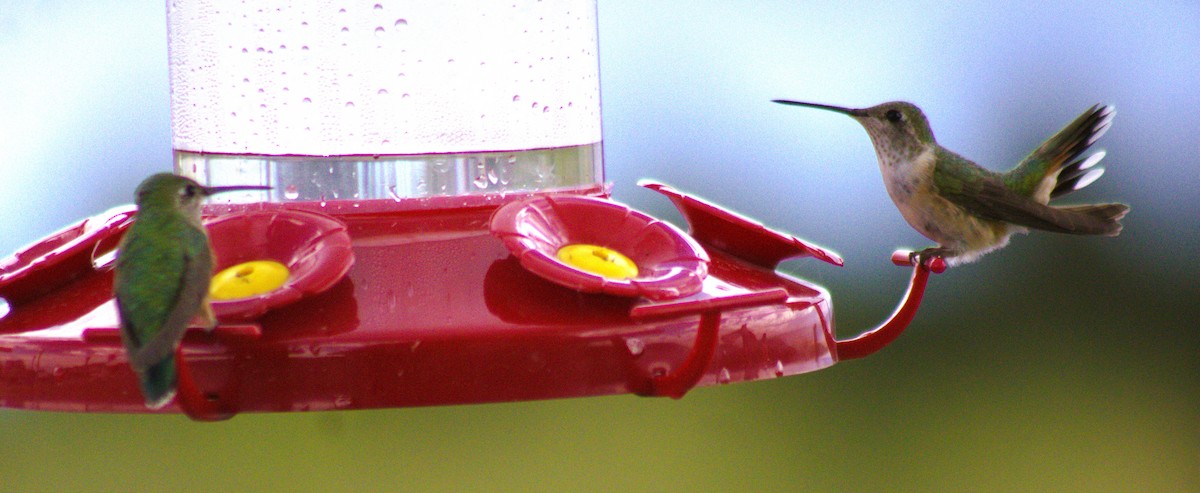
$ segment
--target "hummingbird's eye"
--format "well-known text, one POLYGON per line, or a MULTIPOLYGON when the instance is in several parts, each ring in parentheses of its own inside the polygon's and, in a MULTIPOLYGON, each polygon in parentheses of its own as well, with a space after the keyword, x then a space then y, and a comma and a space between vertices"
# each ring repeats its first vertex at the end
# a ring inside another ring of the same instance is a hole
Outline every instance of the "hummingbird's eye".
POLYGON ((893 123, 899 122, 903 120, 903 114, 898 110, 893 109, 889 110, 885 113, 885 118, 889 121, 893 123))
POLYGON ((190 198, 194 197, 199 193, 196 187, 192 185, 186 185, 180 192, 180 196, 186 198, 190 198))

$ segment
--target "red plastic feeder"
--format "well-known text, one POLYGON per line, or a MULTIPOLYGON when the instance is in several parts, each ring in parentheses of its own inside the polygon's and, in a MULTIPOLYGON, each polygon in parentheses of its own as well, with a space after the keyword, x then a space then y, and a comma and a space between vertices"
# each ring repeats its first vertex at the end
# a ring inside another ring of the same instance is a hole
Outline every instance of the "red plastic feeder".
MULTIPOLYGON (((888 323, 848 341, 834 340, 830 296, 822 288, 776 271, 783 259, 810 256, 840 266, 841 259, 829 251, 659 183, 644 184, 672 200, 690 224, 688 234, 606 199, 602 189, 392 201, 262 203, 243 206, 209 206, 206 213, 222 212, 208 223, 220 267, 263 258, 286 264, 293 275, 277 292, 214 304, 220 322, 212 333, 190 329, 179 349, 180 390, 177 402, 157 411, 147 411, 120 342, 112 294, 111 251, 130 222, 132 209, 116 209, 66 229, 0 262, 0 293, 11 306, 0 314, 0 406, 19 409, 99 412, 183 412, 199 420, 225 419, 238 413, 399 407, 509 401, 627 393, 680 397, 694 387, 778 377, 822 369, 841 359, 865 356, 894 340, 912 318, 929 274, 945 265, 915 265, 909 294, 888 323), (579 241, 622 252, 639 268, 636 274, 612 279, 558 260, 553 250, 579 241)), ((909 266, 905 254, 894 260, 909 266)))

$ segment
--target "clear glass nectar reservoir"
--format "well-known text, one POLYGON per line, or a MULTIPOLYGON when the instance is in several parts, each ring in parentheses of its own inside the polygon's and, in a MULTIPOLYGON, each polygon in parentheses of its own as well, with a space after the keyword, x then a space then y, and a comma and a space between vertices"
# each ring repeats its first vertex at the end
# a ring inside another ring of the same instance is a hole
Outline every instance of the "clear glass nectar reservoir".
MULTIPOLYGON (((242 3, 175 0, 168 3, 172 123, 177 172, 210 184, 232 181, 240 169, 269 175, 264 183, 286 189, 285 174, 308 174, 321 167, 339 172, 365 163, 370 170, 335 179, 359 181, 351 193, 342 193, 347 187, 318 183, 314 188, 328 188, 327 199, 414 196, 554 188, 596 184, 603 180, 599 155, 601 128, 595 0, 490 2, 385 1, 335 3, 317 0, 242 3), (444 175, 432 170, 440 166, 454 169, 444 175)), ((298 195, 307 188, 303 183, 292 183, 298 195)), ((290 194, 285 191, 271 200, 286 200, 290 194)))

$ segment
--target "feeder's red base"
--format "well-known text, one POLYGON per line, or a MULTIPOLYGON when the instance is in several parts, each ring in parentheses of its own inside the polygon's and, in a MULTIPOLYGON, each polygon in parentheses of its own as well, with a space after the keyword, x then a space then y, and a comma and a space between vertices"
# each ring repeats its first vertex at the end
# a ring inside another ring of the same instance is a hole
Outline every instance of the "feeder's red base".
MULTIPOLYGON (((836 362, 829 294, 819 287, 775 272, 773 263, 791 248, 799 255, 816 253, 794 238, 781 236, 769 255, 739 250, 734 234, 765 235, 763 226, 727 213, 690 211, 689 222, 714 220, 723 226, 709 229, 702 243, 711 261, 700 293, 664 301, 584 293, 551 283, 526 270, 488 230, 489 219, 499 203, 478 203, 450 208, 393 208, 365 203, 353 212, 307 205, 345 222, 355 260, 345 277, 325 291, 270 310, 252 320, 224 320, 211 335, 197 329, 188 332, 181 349, 193 393, 158 412, 179 412, 181 401, 193 417, 218 420, 240 412, 381 408, 526 400, 624 393, 678 397, 693 386, 771 378, 821 369, 836 362)), ((0 320, 0 407, 59 411, 147 412, 120 342, 111 296, 112 270, 92 269, 90 262, 78 262, 71 272, 56 272, 59 284, 50 290, 26 289, 0 320)))

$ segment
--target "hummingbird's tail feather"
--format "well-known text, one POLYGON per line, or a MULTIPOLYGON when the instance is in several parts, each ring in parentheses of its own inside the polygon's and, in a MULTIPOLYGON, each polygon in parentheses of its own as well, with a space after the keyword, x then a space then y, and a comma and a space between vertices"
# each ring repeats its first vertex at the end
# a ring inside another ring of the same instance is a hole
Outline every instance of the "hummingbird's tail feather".
POLYGON ((176 392, 177 384, 176 366, 174 356, 170 356, 161 362, 151 366, 144 372, 138 375, 142 392, 145 398, 146 406, 151 409, 158 409, 170 403, 176 392))
POLYGON ((1060 232, 1074 234, 1087 235, 1118 236, 1124 226, 1119 222, 1129 211, 1129 205, 1116 203, 1068 206, 1056 206, 1050 207, 1057 217, 1056 222, 1065 228, 1060 232))
MULTIPOLYGON (((1029 197, 1041 197, 1041 201, 1045 202, 1047 195, 1062 194, 1086 185, 1083 179, 1076 180, 1074 185, 1064 185, 1064 181, 1078 176, 1077 171, 1090 169, 1105 155, 1101 151, 1080 160, 1081 155, 1111 127, 1115 111, 1113 106, 1097 104, 1093 106, 1044 142, 1028 156, 1004 176, 1005 183, 1016 192, 1029 197)), ((1090 180, 1100 177, 1098 173, 1091 172, 1090 180)))
POLYGON ((1084 158, 1078 159, 1063 167, 1058 176, 1056 184, 1050 194, 1051 199, 1059 197, 1083 188, 1099 179, 1104 174, 1104 168, 1094 166, 1104 158, 1106 154, 1104 150, 1100 150, 1084 158))

